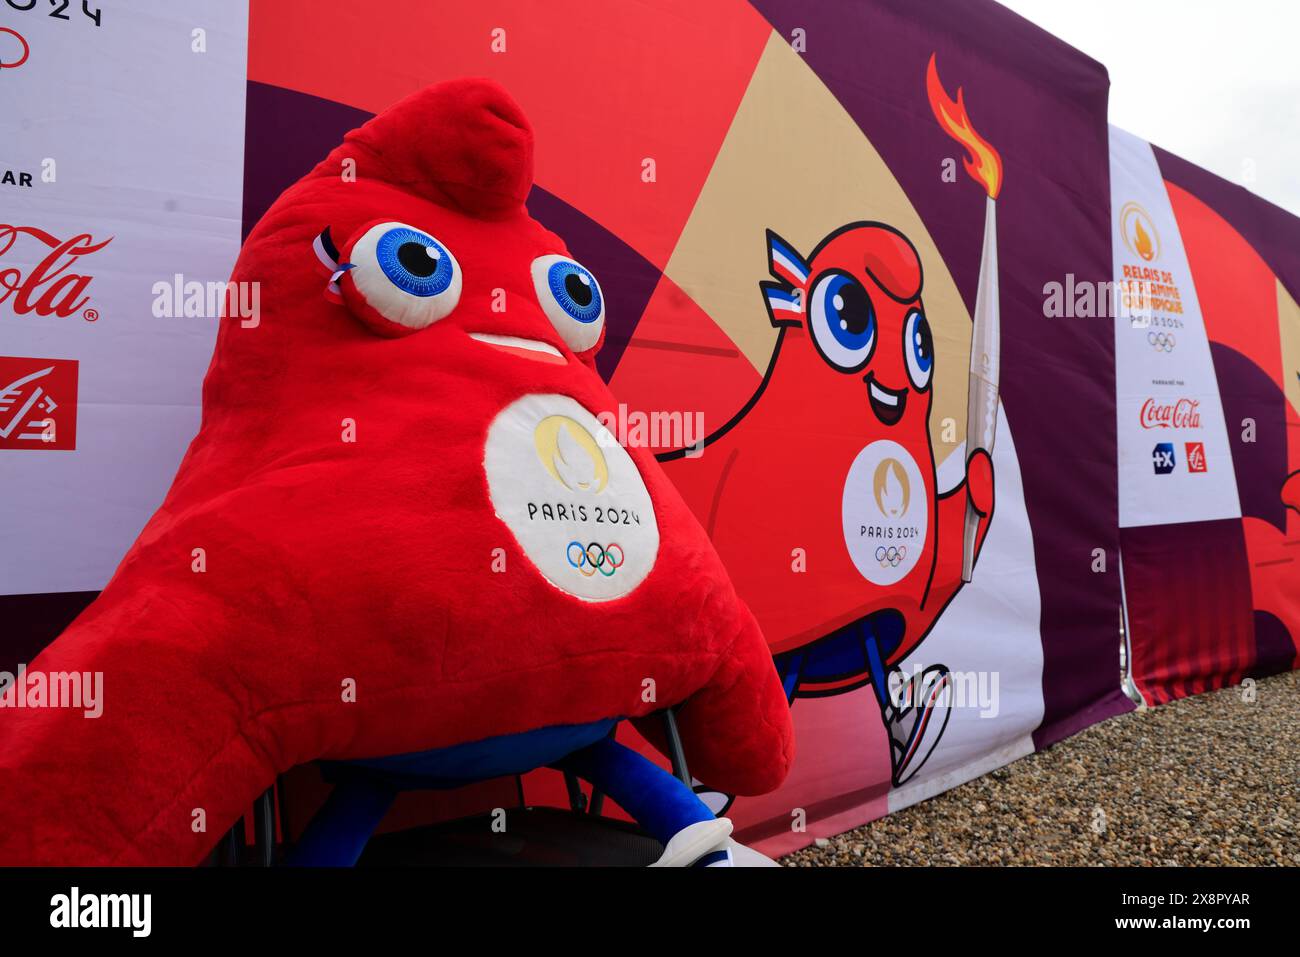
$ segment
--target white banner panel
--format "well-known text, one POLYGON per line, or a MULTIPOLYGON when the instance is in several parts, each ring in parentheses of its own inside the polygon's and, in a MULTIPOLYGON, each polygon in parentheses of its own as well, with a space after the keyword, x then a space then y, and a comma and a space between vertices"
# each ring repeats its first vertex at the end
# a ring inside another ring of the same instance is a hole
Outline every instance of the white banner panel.
POLYGON ((206 284, 227 280, 240 240, 247 29, 247 5, 219 0, 77 0, 63 6, 15 0, 0 5, 0 86, 4 91, 0 202, 0 595, 100 589, 167 490, 184 450, 199 426, 200 385, 210 359, 219 311, 206 284), (202 283, 204 295, 185 298, 186 283, 202 283))
POLYGON ((1193 281, 1167 192, 1150 144, 1112 126, 1110 130, 1110 154, 1114 272, 1119 306, 1115 313, 1119 513, 1120 527, 1145 526, 1240 517, 1240 505, 1215 372, 1193 281))

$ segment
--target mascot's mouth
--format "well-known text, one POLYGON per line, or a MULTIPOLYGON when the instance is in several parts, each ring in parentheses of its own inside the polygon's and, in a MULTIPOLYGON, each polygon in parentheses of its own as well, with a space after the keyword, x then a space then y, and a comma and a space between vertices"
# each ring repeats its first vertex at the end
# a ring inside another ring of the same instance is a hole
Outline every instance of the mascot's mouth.
POLYGON ((487 333, 469 333, 470 338, 488 345, 496 349, 510 354, 553 364, 565 365, 567 361, 558 349, 548 343, 542 341, 512 336, 487 333))
POLYGON ((885 425, 889 426, 895 424, 901 419, 906 404, 907 390, 894 390, 881 386, 870 373, 864 378, 867 386, 871 408, 878 419, 885 425))

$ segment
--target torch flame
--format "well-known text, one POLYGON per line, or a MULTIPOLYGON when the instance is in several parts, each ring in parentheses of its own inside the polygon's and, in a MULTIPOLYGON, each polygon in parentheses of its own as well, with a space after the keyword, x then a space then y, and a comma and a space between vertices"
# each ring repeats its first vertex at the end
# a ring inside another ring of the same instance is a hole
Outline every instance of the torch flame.
POLYGON ((1142 226, 1140 218, 1135 219, 1135 248, 1138 253, 1144 260, 1149 261, 1154 257, 1154 248, 1150 238, 1142 226))
POLYGON ((969 158, 963 157, 963 164, 969 175, 983 186, 990 198, 997 199, 1002 182, 1002 162, 996 149, 978 134, 973 127, 965 107, 962 88, 958 87, 955 101, 948 96, 938 77, 935 54, 933 52, 928 65, 926 82, 929 101, 937 121, 946 133, 962 145, 969 154, 969 158))

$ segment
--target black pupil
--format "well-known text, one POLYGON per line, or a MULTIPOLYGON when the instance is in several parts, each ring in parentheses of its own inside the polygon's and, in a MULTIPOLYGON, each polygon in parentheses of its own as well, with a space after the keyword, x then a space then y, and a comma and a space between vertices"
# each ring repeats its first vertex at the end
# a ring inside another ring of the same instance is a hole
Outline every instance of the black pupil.
POLYGON ((438 260, 429 252, 432 248, 415 241, 409 241, 401 244, 397 252, 397 257, 403 268, 413 275, 424 278, 430 276, 437 270, 438 260))
POLYGON ((839 311, 839 318, 844 324, 843 329, 854 337, 863 335, 869 327, 872 315, 872 305, 865 289, 855 281, 848 281, 835 290, 843 302, 843 307, 839 311))
POLYGON ((922 316, 918 320, 916 332, 916 347, 919 358, 929 358, 932 350, 932 341, 931 332, 926 319, 922 316))
POLYGON ((579 274, 571 273, 564 279, 565 290, 573 301, 580 307, 586 307, 592 302, 593 294, 589 284, 583 282, 579 274))

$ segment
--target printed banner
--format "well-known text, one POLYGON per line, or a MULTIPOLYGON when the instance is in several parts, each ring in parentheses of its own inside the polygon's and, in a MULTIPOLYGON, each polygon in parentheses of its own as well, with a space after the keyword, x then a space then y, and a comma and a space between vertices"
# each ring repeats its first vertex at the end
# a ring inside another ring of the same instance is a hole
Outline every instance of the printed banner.
POLYGON ((1131 674, 1136 687, 1149 703, 1158 703, 1295 667, 1300 621, 1299 508, 1300 430, 1300 312, 1291 291, 1300 275, 1292 259, 1300 223, 1263 201, 1112 127, 1111 164, 1116 285, 1125 295, 1147 281, 1155 291, 1148 312, 1116 317, 1117 402, 1120 449, 1119 497, 1131 674))
MULTIPOLYGON (((142 3, 0 6, 0 78, 6 94, 0 137, 5 146, 0 223, 0 595, 91 591, 101 589, 165 493, 198 423, 200 387, 213 345, 224 285, 238 249, 242 173, 246 10, 213 0, 151 0, 142 3)), ((4 599, 10 620, 27 618, 17 599, 4 599)))
MULTIPOLYGON (((0 69, 13 106, 0 121, 10 152, 0 179, 0 608, 7 658, 34 653, 107 578, 162 497, 197 426, 201 383, 222 309, 256 323, 257 291, 224 288, 240 241, 278 194, 370 116, 423 85, 464 75, 497 78, 520 103, 536 131, 536 177, 528 207, 600 281, 608 319, 598 367, 619 402, 599 419, 620 443, 650 447, 707 532, 762 626, 797 725, 796 765, 782 789, 753 799, 697 788, 736 823, 739 839, 780 854, 931 796, 1132 707, 1119 685, 1119 610, 1126 606, 1132 678, 1150 703, 1296 665, 1300 615, 1300 494, 1300 228, 1294 218, 1106 124, 1106 70, 991 0, 801 4, 788 0, 421 4, 373 7, 334 0, 254 0, 251 5, 153 1, 53 14, 0 7, 0 69)), ((449 817, 516 799, 513 780, 439 796, 435 813, 449 817)), ((567 802, 562 777, 544 770, 524 779, 527 804, 567 802)), ((399 806, 389 826, 425 822, 430 804, 399 806)), ((302 800, 311 773, 291 775, 288 804, 302 800)), ((619 739, 650 751, 628 727, 619 739)))
MULTIPOLYGON (((537 131, 537 178, 529 206, 601 280, 610 318, 598 365, 620 402, 608 425, 620 441, 651 445, 712 539, 763 627, 792 703, 799 743, 792 777, 778 793, 745 800, 699 788, 768 852, 789 850, 956 785, 1128 707, 1116 681, 1119 639, 1114 437, 1113 334, 1098 322, 1045 319, 1045 288, 1071 281, 1106 285, 1111 269, 1106 191, 1106 75, 1098 66, 994 3, 794 5, 780 2, 697 4, 668 1, 635 5, 570 2, 542 13, 528 3, 412 8, 400 22, 340 3, 254 2, 251 10, 245 226, 349 129, 422 84, 464 74, 496 77, 517 97, 537 131), (574 20, 585 24, 582 56, 556 57, 574 20), (980 52, 947 37, 981 36, 980 52)), ((526 779, 528 801, 565 800, 559 776, 543 771, 526 779)))
POLYGON ((1115 359, 1117 430, 1119 454, 1119 520, 1122 528, 1241 517, 1218 386, 1197 294, 1170 201, 1149 144, 1112 127, 1110 160, 1114 266, 1117 306, 1115 313, 1115 359))

